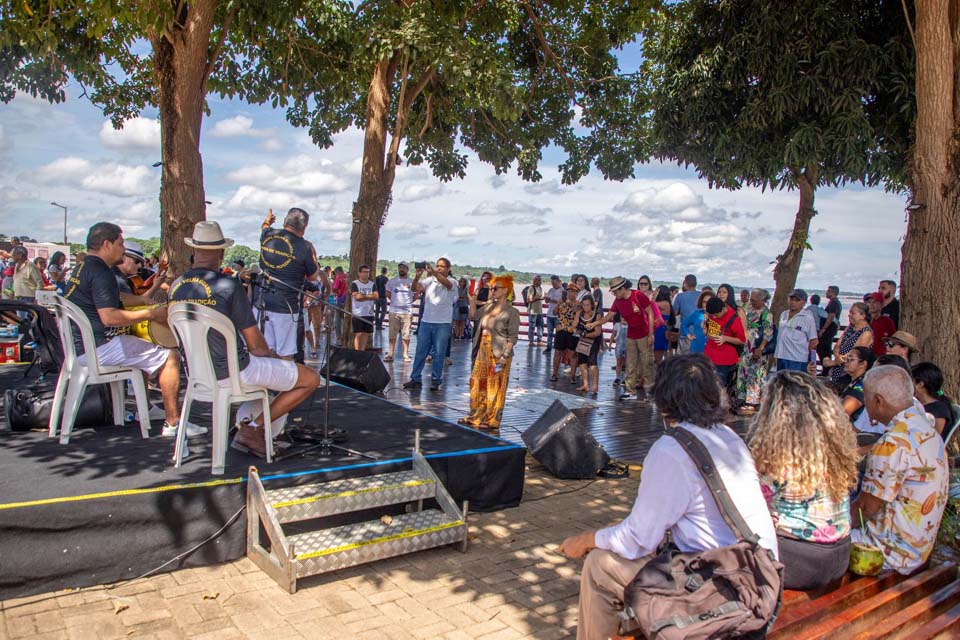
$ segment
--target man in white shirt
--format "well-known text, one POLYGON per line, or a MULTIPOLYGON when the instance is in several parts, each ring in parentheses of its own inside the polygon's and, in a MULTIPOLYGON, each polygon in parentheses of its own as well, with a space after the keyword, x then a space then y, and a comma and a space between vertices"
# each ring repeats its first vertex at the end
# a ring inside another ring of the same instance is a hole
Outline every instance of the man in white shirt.
MULTIPOLYGON (((560 552, 573 559, 587 555, 581 578, 577 640, 602 640, 618 634, 618 616, 626 586, 655 553, 666 531, 670 531, 673 543, 683 552, 696 552, 730 546, 738 540, 723 519, 715 500, 693 461, 673 437, 665 434, 655 442, 644 462, 637 496, 629 516, 617 525, 595 531, 587 531, 562 541, 560 552)), ((774 525, 761 490, 755 464, 744 440, 722 422, 726 414, 721 400, 723 393, 711 363, 702 354, 688 354, 666 359, 659 365, 653 390, 654 400, 669 427, 682 427, 703 443, 709 452, 734 504, 750 528, 759 538, 761 546, 777 555, 778 547, 774 525)))
POLYGON ((775 353, 777 370, 790 370, 806 372, 807 366, 810 361, 810 352, 816 349, 819 338, 819 322, 810 309, 804 307, 807 301, 807 293, 801 289, 795 289, 789 294, 788 301, 789 308, 782 313, 778 325, 777 343, 775 353))
POLYGON ((385 289, 386 298, 389 303, 389 339, 387 353, 384 360, 388 362, 392 361, 398 333, 400 334, 404 361, 409 362, 411 359, 409 355, 409 346, 412 322, 412 308, 415 295, 412 288, 413 281, 408 275, 408 264, 401 261, 398 266, 398 276, 391 279, 387 282, 385 289))
POLYGON ((369 265, 361 265, 358 270, 359 279, 352 282, 350 289, 352 300, 352 310, 353 316, 351 321, 354 338, 354 350, 365 351, 368 341, 373 332, 375 316, 374 306, 379 294, 374 290, 375 283, 370 279, 371 269, 369 265))
POLYGON ((451 331, 454 305, 458 295, 456 284, 450 276, 451 264, 447 258, 439 258, 435 267, 426 262, 423 269, 418 267, 412 285, 413 292, 422 294, 423 315, 418 328, 418 341, 410 380, 402 386, 406 389, 416 389, 422 386, 421 376, 428 355, 433 351, 431 390, 439 390, 442 383, 444 360, 441 355, 446 353, 451 331), (428 277, 422 277, 425 271, 428 277))
POLYGON ((551 278, 551 288, 546 291, 544 295, 544 299, 548 304, 546 317, 547 333, 547 344, 544 353, 548 353, 552 350, 553 344, 554 334, 557 324, 557 307, 565 298, 565 293, 561 285, 560 276, 554 275, 551 278))

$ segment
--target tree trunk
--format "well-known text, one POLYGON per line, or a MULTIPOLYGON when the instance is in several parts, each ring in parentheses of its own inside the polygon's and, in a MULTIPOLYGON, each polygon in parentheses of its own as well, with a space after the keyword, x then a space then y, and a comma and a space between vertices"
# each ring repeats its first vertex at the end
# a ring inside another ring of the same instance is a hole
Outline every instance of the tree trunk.
POLYGON ((197 0, 191 2, 179 26, 170 25, 167 31, 152 37, 161 127, 161 147, 162 173, 160 194, 161 216, 161 252, 167 256, 171 273, 178 276, 189 268, 189 249, 182 240, 192 234, 194 225, 205 218, 205 199, 200 140, 209 61, 208 56, 217 0, 197 0))
MULTIPOLYGON (((391 101, 390 87, 396 70, 396 60, 381 60, 375 67, 368 94, 362 171, 358 199, 353 205, 348 282, 358 278, 358 268, 365 263, 376 273, 376 269, 381 222, 390 200, 393 180, 384 174, 387 151, 388 119, 391 101)), ((352 338, 349 322, 344 322, 344 345, 351 344, 352 338)), ((346 307, 351 309, 351 298, 348 294, 346 307)))
POLYGON ((795 217, 795 222, 788 246, 784 253, 778 257, 774 272, 776 287, 771 306, 774 319, 778 320, 781 314, 787 307, 788 294, 796 287, 796 282, 804 251, 808 245, 809 229, 812 218, 817 214, 814 208, 815 192, 818 180, 818 166, 808 165, 802 172, 795 174, 800 194, 799 208, 795 217))
POLYGON ((960 300, 955 293, 960 285, 960 138, 960 0, 916 0, 916 87, 917 109, 916 136, 911 177, 912 196, 906 237, 902 248, 901 281, 901 327, 917 336, 920 350, 919 359, 934 362, 943 369, 946 378, 945 391, 955 398, 960 390, 960 300))

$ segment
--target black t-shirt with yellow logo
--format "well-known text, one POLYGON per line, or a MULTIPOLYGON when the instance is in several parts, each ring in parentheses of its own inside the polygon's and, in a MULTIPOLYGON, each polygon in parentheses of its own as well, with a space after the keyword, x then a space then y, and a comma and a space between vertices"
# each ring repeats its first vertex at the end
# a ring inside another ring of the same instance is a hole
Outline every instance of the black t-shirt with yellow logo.
POLYGON ((274 285, 273 290, 266 291, 263 296, 265 309, 272 312, 296 313, 299 309, 301 295, 299 291, 304 284, 305 279, 316 273, 318 269, 310 243, 285 229, 266 228, 262 233, 261 240, 260 267, 272 278, 289 285, 292 289, 280 284, 274 285))

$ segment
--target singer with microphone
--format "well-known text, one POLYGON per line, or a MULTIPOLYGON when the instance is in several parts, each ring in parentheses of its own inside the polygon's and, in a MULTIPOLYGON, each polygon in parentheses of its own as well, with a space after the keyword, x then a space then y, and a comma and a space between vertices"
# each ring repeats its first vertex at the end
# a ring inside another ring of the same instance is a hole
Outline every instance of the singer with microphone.
POLYGON ((281 358, 292 359, 298 351, 298 322, 302 321, 302 302, 304 283, 316 281, 320 272, 312 245, 303 238, 309 219, 309 214, 302 209, 295 207, 288 210, 281 229, 272 228, 276 218, 271 209, 262 224, 260 263, 265 280, 271 285, 261 291, 255 311, 264 336, 271 351, 281 358))

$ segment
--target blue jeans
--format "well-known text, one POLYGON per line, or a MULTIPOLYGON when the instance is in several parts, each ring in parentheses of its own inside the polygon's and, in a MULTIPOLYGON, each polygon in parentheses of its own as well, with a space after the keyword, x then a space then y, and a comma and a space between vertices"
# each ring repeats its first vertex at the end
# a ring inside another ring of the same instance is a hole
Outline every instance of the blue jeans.
POLYGON ((788 360, 777 358, 776 361, 776 369, 779 371, 785 370, 806 372, 808 363, 799 361, 788 360))
POLYGON ((543 314, 528 314, 528 340, 530 343, 534 343, 534 336, 537 335, 537 341, 542 340, 544 329, 543 314))
MULTIPOLYGON (((436 354, 445 353, 450 339, 451 323, 439 323, 421 322, 417 335, 417 346, 411 376, 412 381, 420 382, 427 356, 432 352, 436 354)), ((432 381, 439 385, 442 381, 444 358, 434 356, 432 363, 432 381)))
POLYGON ((549 350, 553 347, 554 334, 558 321, 557 317, 546 316, 547 334, 547 342, 546 349, 549 350))

